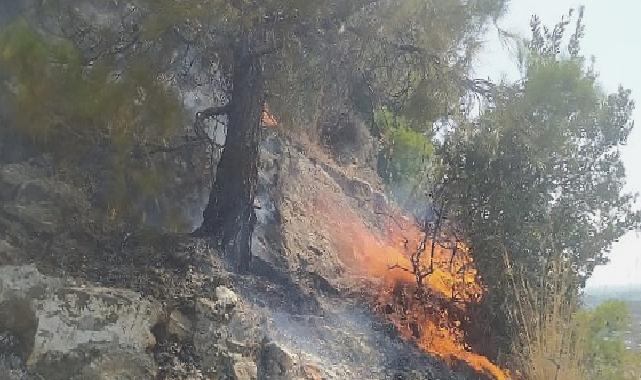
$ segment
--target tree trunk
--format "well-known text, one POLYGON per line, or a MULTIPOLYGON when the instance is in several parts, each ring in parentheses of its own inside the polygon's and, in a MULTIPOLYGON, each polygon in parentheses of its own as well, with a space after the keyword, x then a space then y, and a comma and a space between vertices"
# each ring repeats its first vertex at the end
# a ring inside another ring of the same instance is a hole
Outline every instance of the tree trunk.
POLYGON ((241 44, 234 52, 234 61, 231 102, 229 107, 226 143, 217 169, 215 181, 210 195, 208 204, 203 214, 204 220, 197 234, 215 239, 221 244, 240 272, 246 272, 249 268, 251 257, 251 239, 256 220, 254 205, 258 174, 257 170, 260 120, 264 93, 264 80, 259 55, 252 54, 249 44, 245 45, 241 44))

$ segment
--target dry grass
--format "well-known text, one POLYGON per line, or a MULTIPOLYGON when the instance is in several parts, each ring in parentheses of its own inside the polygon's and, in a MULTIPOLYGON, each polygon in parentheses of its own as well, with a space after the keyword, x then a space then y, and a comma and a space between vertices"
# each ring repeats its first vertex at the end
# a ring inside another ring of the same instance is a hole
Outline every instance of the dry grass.
POLYGON ((527 282, 520 269, 514 268, 506 251, 504 258, 511 285, 518 301, 514 311, 514 316, 520 329, 519 339, 515 344, 516 362, 522 378, 530 380, 583 380, 587 378, 583 362, 582 346, 576 328, 575 318, 578 307, 577 296, 571 285, 571 280, 567 266, 561 258, 554 260, 549 266, 546 278, 541 278, 540 283, 532 284, 527 282))

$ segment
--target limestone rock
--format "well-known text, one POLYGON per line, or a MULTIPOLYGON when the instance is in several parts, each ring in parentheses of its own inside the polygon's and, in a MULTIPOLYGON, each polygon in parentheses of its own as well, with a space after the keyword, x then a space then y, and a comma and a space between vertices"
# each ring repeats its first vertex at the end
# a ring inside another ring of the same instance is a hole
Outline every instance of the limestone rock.
POLYGON ((291 353, 283 347, 273 342, 264 344, 261 353, 261 373, 266 380, 282 380, 291 379, 295 371, 294 367, 296 363, 293 358, 293 354, 291 353))
POLYGON ((55 293, 36 304, 38 327, 33 350, 29 359, 30 362, 35 362, 52 352, 66 354, 82 346, 115 346, 119 349, 131 350, 142 352, 154 346, 156 342, 151 330, 158 319, 160 309, 136 293, 128 290, 101 288, 60 288, 55 293))
POLYGON ((19 259, 18 255, 19 255, 18 251, 12 244, 5 240, 0 239, 0 263, 9 264, 16 264, 19 259))
POLYGON ((43 275, 33 266, 0 266, 0 331, 8 331, 19 340, 18 351, 31 371, 47 379, 130 379, 147 377, 154 374, 153 360, 147 351, 157 343, 151 330, 159 319, 160 307, 155 303, 130 290, 111 288, 70 286, 61 280, 43 275))
POLYGON ((239 301, 238 296, 231 290, 223 286, 220 286, 215 289, 216 302, 206 298, 199 298, 196 303, 196 314, 206 319, 217 320, 225 320, 229 319, 231 314, 239 301))
MULTIPOLYGON (((215 301, 205 298, 197 299, 195 307, 195 318, 193 342, 196 353, 200 356, 203 368, 209 373, 218 374, 222 372, 228 374, 236 371, 235 367, 239 357, 248 358, 254 357, 259 345, 261 333, 259 327, 258 317, 242 303, 234 292, 224 287, 218 287, 215 292, 217 300, 215 301)), ((252 373, 248 369, 252 365, 246 363, 238 365, 238 371, 245 373, 252 373)))
POLYGON ((170 314, 168 318, 167 325, 168 333, 179 341, 188 341, 193 334, 193 323, 188 317, 178 310, 173 310, 170 314))
POLYGON ((258 376, 257 367, 255 362, 249 358, 243 357, 239 355, 235 355, 233 359, 233 363, 231 365, 231 375, 233 380, 257 380, 258 376))
POLYGON ((218 307, 227 310, 235 307, 238 302, 238 297, 233 291, 228 288, 223 286, 220 286, 215 289, 215 294, 217 299, 217 303, 218 307))
POLYGON ((327 378, 326 374, 319 367, 312 363, 306 355, 302 354, 295 354, 281 344, 274 341, 264 340, 261 348, 260 357, 259 376, 261 380, 321 380, 327 378))
POLYGON ((322 372, 320 368, 314 365, 308 363, 303 366, 301 370, 301 378, 305 380, 321 380, 325 379, 325 377, 322 372))

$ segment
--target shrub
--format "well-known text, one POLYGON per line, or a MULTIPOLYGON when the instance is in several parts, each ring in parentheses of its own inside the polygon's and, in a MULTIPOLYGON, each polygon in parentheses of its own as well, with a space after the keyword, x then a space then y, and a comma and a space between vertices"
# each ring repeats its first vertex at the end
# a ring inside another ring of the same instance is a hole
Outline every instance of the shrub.
POLYGON ((40 152, 50 154, 60 172, 71 173, 85 185, 91 186, 96 199, 113 219, 143 219, 145 205, 168 179, 163 161, 150 156, 146 147, 164 145, 183 123, 183 108, 177 96, 159 79, 150 60, 143 55, 133 56, 123 65, 117 65, 108 55, 96 62, 85 62, 80 51, 68 40, 41 35, 24 20, 19 20, 0 30, 0 77, 6 78, 0 105, 8 122, 0 128, 28 142, 40 152))
POLYGON ((392 195, 401 203, 410 204, 418 197, 427 184, 427 179, 431 166, 431 161, 434 151, 433 145, 427 134, 411 128, 407 120, 402 116, 397 115, 384 108, 375 113, 375 120, 377 127, 382 133, 383 145, 379 156, 378 165, 379 174, 387 184, 392 195))
POLYGON ((518 301, 511 312, 517 321, 519 333, 513 352, 518 353, 514 361, 525 379, 538 380, 631 380, 641 378, 641 352, 626 348, 621 334, 629 328, 630 317, 626 304, 620 301, 608 301, 591 310, 581 308, 567 266, 566 260, 559 258, 554 259, 546 278, 536 285, 529 284, 527 278, 506 258, 506 264, 509 269, 509 279, 518 301), (538 285, 539 289, 532 289, 538 285))

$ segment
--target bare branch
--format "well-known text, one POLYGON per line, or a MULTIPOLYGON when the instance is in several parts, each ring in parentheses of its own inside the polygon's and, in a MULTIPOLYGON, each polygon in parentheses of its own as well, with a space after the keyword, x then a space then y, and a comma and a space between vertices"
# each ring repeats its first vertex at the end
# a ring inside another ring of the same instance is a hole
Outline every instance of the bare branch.
POLYGON ((213 117, 228 113, 229 111, 230 106, 229 104, 221 106, 211 107, 197 113, 196 114, 196 120, 198 121, 202 121, 213 118, 213 117))

